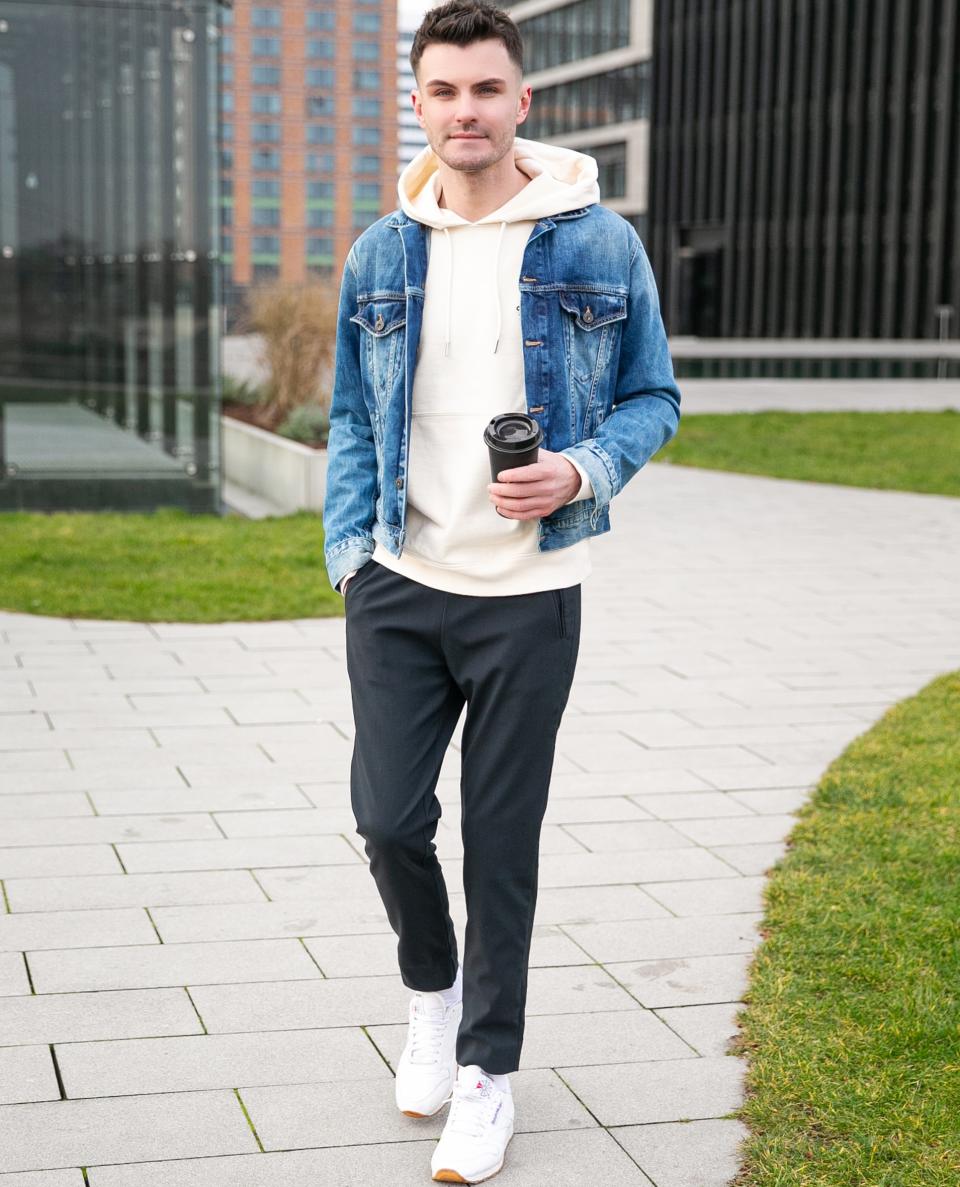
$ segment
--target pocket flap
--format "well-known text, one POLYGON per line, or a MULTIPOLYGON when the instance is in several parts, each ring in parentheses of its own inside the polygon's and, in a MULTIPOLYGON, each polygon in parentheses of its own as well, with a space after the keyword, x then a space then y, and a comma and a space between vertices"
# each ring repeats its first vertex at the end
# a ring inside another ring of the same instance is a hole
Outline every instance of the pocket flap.
POLYGON ((561 306, 575 318, 577 325, 586 330, 591 330, 615 320, 625 318, 627 314, 626 297, 621 295, 577 290, 560 290, 559 295, 561 306))
POLYGON ((406 323, 406 305, 404 300, 369 300, 349 319, 376 337, 387 335, 406 323))

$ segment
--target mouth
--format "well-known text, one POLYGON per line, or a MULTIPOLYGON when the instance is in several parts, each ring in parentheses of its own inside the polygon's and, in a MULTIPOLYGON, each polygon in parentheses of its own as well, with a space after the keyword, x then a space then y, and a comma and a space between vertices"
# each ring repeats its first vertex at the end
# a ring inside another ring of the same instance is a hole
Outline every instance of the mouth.
POLYGON ((451 139, 472 140, 476 140, 485 138, 485 136, 473 134, 456 134, 450 137, 451 139))

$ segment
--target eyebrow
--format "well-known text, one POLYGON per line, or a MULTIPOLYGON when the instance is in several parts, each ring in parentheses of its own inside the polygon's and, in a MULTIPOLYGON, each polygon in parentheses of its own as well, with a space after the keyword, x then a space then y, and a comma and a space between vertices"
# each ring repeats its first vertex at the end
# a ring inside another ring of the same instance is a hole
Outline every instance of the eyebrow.
MULTIPOLYGON (((499 78, 489 78, 475 84, 477 87, 490 84, 504 84, 506 80, 499 78)), ((435 79, 427 82, 424 87, 437 86, 453 86, 456 85, 443 80, 435 79)))

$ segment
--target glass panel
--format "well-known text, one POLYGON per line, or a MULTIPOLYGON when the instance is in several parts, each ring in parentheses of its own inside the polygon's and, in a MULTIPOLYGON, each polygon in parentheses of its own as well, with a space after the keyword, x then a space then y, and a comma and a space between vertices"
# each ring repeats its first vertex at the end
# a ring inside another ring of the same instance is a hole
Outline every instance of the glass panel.
POLYGON ((149 508, 166 504, 219 512, 219 332, 221 295, 217 132, 219 7, 210 0, 186 0, 182 5, 105 5, 72 0, 44 4, 3 1, 0 52, 0 509, 149 508))

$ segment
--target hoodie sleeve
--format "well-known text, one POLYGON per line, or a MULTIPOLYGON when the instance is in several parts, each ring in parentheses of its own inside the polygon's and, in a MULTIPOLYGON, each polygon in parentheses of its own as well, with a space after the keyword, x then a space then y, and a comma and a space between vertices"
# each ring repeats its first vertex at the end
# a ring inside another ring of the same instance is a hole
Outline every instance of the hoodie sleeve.
POLYGON ((677 433, 680 417, 680 393, 675 380, 653 272, 639 236, 631 226, 630 233, 635 242, 631 263, 627 318, 622 336, 612 410, 593 436, 561 452, 585 470, 592 484, 597 515, 649 459, 677 433))

